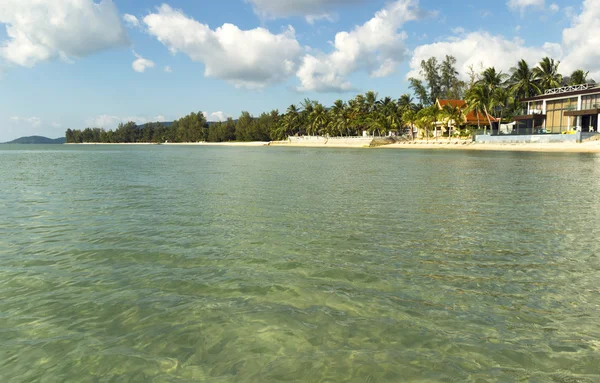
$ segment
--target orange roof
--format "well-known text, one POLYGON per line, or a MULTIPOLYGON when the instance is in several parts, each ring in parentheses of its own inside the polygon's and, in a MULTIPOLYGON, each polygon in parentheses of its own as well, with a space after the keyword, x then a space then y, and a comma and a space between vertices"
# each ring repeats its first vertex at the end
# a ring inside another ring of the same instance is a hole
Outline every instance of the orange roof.
MULTIPOLYGON (((465 123, 468 125, 477 125, 479 120, 479 124, 486 124, 488 121, 487 117, 481 113, 476 113, 473 111, 468 111, 466 114, 466 119, 465 123)), ((463 100, 439 100, 438 98, 437 103, 439 109, 443 109, 445 105, 450 105, 454 107, 467 108, 467 103, 463 100)), ((498 120, 488 114, 490 121, 495 122, 498 120)))

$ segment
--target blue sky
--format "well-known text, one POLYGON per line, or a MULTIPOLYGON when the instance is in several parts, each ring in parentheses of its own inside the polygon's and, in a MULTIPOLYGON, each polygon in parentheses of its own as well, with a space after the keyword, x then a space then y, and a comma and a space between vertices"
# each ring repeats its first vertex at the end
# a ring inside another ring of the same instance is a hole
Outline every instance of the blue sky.
POLYGON ((408 92, 407 76, 418 76, 418 62, 432 56, 455 55, 462 75, 470 64, 477 69, 490 66, 506 72, 522 57, 533 63, 548 55, 560 60, 564 75, 581 67, 600 79, 600 54, 594 40, 600 33, 600 0, 567 1, 561 0, 458 1, 408 0, 241 0, 202 1, 176 0, 49 0, 45 2, 30 0, 2 0, 0 11, 0 142, 27 135, 62 136, 67 128, 102 127, 113 130, 120 121, 134 120, 139 123, 158 120, 172 121, 194 111, 205 111, 209 120, 218 120, 247 110, 254 114, 277 108, 282 111, 308 97, 327 104, 370 90, 395 97, 408 92))

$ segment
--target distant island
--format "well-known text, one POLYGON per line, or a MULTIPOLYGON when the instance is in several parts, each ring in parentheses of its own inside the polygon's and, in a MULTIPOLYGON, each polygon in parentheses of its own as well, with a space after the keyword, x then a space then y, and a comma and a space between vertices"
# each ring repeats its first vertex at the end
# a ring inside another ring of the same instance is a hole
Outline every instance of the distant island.
POLYGON ((4 143, 5 144, 62 144, 66 143, 66 137, 62 137, 54 139, 49 138, 41 136, 29 136, 27 137, 23 137, 4 143))

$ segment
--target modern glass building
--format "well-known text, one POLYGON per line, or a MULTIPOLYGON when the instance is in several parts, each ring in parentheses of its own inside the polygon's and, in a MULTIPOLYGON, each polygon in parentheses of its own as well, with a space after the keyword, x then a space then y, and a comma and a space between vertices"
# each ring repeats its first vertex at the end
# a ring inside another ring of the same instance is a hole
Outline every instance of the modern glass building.
POLYGON ((600 114, 600 85, 594 84, 582 84, 584 85, 569 86, 547 90, 544 94, 521 100, 528 105, 523 115, 516 116, 517 128, 525 134, 532 134, 547 133, 554 134, 569 133, 577 131, 588 132, 598 132, 598 125, 600 114))

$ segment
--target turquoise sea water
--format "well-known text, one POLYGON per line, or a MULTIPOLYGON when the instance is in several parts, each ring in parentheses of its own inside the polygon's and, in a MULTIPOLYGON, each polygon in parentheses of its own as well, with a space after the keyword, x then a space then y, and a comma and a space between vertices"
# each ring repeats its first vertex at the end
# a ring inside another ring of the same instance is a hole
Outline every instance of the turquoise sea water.
POLYGON ((0 382, 596 382, 600 380, 600 156, 586 154, 334 149, 135 146, 0 146, 0 382))

